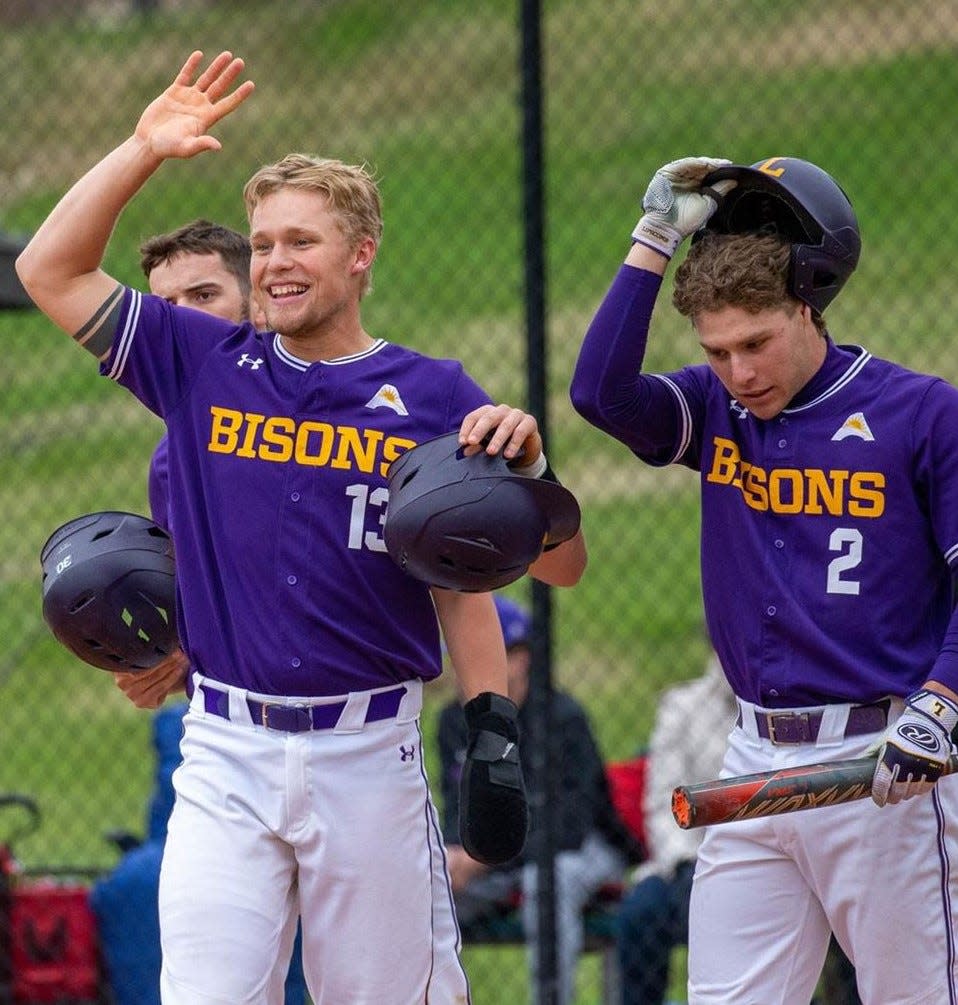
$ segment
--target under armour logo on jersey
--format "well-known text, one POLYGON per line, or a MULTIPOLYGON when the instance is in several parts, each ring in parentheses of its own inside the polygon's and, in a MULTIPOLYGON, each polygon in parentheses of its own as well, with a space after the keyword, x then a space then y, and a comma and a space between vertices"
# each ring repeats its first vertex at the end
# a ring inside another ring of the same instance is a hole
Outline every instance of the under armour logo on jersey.
POLYGON ((745 419, 749 413, 747 408, 743 406, 735 399, 731 399, 730 404, 730 410, 736 413, 740 419, 745 419))
POLYGON ((249 364, 252 370, 257 370, 263 364, 264 360, 258 357, 253 360, 247 353, 243 353, 237 362, 237 366, 241 368, 246 364, 249 364))
POLYGON ((416 750, 415 746, 407 747, 403 745, 400 745, 399 749, 401 757, 401 762, 410 761, 415 759, 416 750))
POLYGON ((371 409, 382 407, 387 407, 402 416, 408 416, 408 411, 396 387, 390 384, 384 384, 364 406, 371 409))
POLYGON ((833 436, 831 441, 839 441, 851 436, 857 437, 865 441, 874 441, 875 439, 862 412, 857 412, 848 416, 833 436))

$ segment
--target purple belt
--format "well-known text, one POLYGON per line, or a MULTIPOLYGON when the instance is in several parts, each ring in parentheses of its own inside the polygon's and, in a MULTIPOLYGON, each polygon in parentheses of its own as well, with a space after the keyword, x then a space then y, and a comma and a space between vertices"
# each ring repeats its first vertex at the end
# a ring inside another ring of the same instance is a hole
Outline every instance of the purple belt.
MULTIPOLYGON (((777 744, 811 743, 817 740, 823 718, 823 712, 763 712, 756 710, 755 717, 758 735, 777 744)), ((890 701, 886 699, 875 703, 850 707, 844 737, 862 735, 883 730, 887 723, 890 701)), ((740 709, 735 724, 742 726, 742 714, 740 709)))
MULTIPOLYGON (((278 702, 264 702, 247 697, 246 701, 253 723, 273 730, 294 733, 335 728, 347 704, 346 699, 329 703, 313 705, 303 703, 293 704, 278 702)), ((407 689, 403 684, 389 690, 370 694, 364 722, 368 723, 395 718, 407 689)), ((203 695, 204 708, 206 712, 229 720, 229 693, 205 682, 199 685, 203 695)))

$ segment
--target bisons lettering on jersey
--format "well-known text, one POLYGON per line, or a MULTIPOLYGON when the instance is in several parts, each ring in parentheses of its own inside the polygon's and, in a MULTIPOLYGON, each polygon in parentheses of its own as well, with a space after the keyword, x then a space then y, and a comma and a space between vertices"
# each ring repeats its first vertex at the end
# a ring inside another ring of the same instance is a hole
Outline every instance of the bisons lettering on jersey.
POLYGON ((347 470, 357 469, 368 474, 376 473, 385 478, 392 461, 417 443, 405 437, 387 436, 382 430, 339 425, 313 420, 298 420, 287 416, 270 416, 211 405, 211 433, 207 449, 211 452, 281 463, 293 462, 305 466, 326 466, 347 470))
POLYGON ((828 515, 873 518, 881 517, 885 508, 885 476, 882 472, 808 468, 774 468, 767 470, 742 459, 737 445, 731 440, 716 436, 713 440, 715 452, 706 480, 711 483, 729 485, 739 489, 746 504, 757 511, 770 511, 780 514, 828 515))

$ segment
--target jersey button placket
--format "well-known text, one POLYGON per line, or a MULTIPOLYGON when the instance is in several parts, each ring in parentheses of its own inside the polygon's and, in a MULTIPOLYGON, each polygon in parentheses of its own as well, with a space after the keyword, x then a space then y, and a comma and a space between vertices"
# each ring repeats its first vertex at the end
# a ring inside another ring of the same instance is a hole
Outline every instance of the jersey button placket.
MULTIPOLYGON (((765 442, 769 482, 769 508, 765 530, 765 545, 770 579, 761 604, 762 619, 764 623, 762 653, 762 677, 766 682, 778 680, 784 668, 782 663, 783 648, 778 641, 781 604, 779 585, 788 581, 789 567, 789 553, 786 547, 787 533, 787 521, 794 519, 793 514, 778 512, 776 504, 777 495, 773 495, 771 487, 772 473, 775 469, 788 468, 794 452, 794 437, 788 433, 788 418, 780 415, 777 420, 768 424, 765 442)), ((770 687, 766 694, 778 695, 776 687, 770 687)), ((780 500, 783 505, 789 501, 786 497, 780 500)))

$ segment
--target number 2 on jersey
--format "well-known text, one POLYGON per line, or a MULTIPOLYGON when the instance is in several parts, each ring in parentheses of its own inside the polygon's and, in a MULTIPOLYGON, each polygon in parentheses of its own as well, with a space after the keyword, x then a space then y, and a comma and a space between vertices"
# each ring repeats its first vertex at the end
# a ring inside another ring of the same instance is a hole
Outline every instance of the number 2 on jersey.
POLYGON ((827 574, 827 592, 831 594, 860 595, 860 582, 856 579, 842 577, 861 563, 863 544, 862 532, 852 528, 836 528, 829 537, 829 551, 841 553, 829 562, 827 574))

